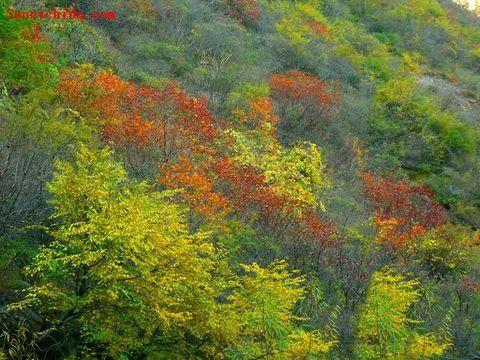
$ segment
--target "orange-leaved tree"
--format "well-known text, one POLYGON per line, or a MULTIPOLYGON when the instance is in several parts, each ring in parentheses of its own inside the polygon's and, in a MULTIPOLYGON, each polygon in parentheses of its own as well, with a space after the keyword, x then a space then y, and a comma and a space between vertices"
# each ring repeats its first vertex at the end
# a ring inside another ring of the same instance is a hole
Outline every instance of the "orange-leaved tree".
POLYGON ((155 148, 160 150, 163 162, 169 162, 187 152, 208 152, 212 142, 216 135, 212 117, 209 113, 205 101, 189 96, 175 82, 171 82, 162 89, 140 86, 124 81, 110 71, 104 71, 96 72, 91 65, 84 65, 76 69, 68 69, 62 73, 58 89, 59 95, 72 107, 86 117, 98 122, 103 139, 117 148, 135 147, 140 148, 155 148))

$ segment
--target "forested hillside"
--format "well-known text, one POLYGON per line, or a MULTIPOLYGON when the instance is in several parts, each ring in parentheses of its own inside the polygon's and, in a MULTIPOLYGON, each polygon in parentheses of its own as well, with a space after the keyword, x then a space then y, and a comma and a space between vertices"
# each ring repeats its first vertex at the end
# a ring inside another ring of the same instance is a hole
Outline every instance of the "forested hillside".
POLYGON ((450 0, 56 0, 0 1, 0 359, 229 359, 236 360, 343 359, 480 359, 480 19, 450 0), (16 19, 14 15, 55 9, 94 15, 76 19, 16 19))

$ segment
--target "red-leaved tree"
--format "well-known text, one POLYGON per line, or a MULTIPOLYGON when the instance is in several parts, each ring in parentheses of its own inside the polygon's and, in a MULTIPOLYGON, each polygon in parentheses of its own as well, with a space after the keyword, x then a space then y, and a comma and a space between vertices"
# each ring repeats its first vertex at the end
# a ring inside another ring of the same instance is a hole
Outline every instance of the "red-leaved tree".
POLYGON ((307 74, 297 70, 291 70, 283 74, 276 74, 271 76, 269 82, 271 95, 278 103, 283 113, 296 111, 295 112, 300 120, 308 121, 318 117, 331 115, 339 98, 339 96, 335 86, 330 86, 327 82, 320 79, 314 75, 307 74))
POLYGON ((424 186, 416 185, 412 185, 405 182, 396 182, 390 179, 383 179, 367 173, 364 176, 365 188, 367 197, 371 202, 374 208, 375 224, 378 230, 377 241, 383 243, 394 245, 396 247, 401 247, 416 236, 445 223, 447 219, 447 215, 445 209, 435 201, 433 192, 424 186))

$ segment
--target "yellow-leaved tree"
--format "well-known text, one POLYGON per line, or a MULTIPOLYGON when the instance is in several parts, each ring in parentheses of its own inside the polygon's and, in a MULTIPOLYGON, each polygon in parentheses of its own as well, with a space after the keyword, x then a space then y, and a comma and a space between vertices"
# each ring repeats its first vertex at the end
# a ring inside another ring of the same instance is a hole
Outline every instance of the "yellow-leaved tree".
MULTIPOLYGON (((144 183, 129 182, 121 165, 113 161, 111 151, 93 151, 84 147, 77 153, 75 163, 59 162, 53 181, 49 184, 57 225, 52 231, 53 241, 41 250, 29 272, 37 278, 24 303, 16 306, 30 306, 38 310, 46 325, 45 334, 55 334, 59 342, 79 342, 83 344, 84 357, 105 356, 115 358, 166 353, 171 355, 190 352, 187 342, 194 347, 207 341, 221 343, 229 334, 224 328, 224 316, 216 298, 230 285, 230 274, 221 255, 201 232, 192 234, 188 231, 183 211, 169 200, 170 192, 157 192, 144 183)), ((65 348, 76 348, 65 343, 65 348)))
POLYGON ((277 261, 262 269, 257 263, 242 266, 247 275, 242 277, 239 288, 230 297, 231 305, 238 316, 239 336, 235 346, 231 347, 227 354, 227 358, 238 359, 310 359, 321 359, 325 357, 337 341, 328 339, 317 331, 305 331, 296 325, 301 319, 293 315, 293 308, 298 301, 303 298, 304 291, 301 285, 304 279, 300 277, 292 277, 285 261, 277 261))
POLYGON ((373 275, 364 305, 359 318, 358 331, 356 339, 356 353, 359 359, 391 359, 399 360, 422 359, 431 359, 441 356, 450 345, 450 341, 447 334, 443 339, 438 339, 431 333, 423 334, 415 329, 415 324, 421 323, 408 316, 408 311, 411 306, 419 297, 419 292, 416 288, 419 283, 415 280, 407 280, 401 275, 387 267, 373 275))

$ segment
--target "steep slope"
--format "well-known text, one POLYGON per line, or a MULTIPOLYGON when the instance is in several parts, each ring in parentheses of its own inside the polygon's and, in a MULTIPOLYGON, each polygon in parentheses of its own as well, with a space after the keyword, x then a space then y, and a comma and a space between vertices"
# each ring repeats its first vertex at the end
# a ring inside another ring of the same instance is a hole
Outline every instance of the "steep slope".
POLYGON ((69 0, 0 2, 0 246, 0 358, 217 359, 392 359, 475 358, 480 356, 480 232, 479 132, 480 116, 480 21, 476 16, 449 0, 137 0, 73 1, 69 0), (74 9, 87 15, 87 20, 8 20, 4 11, 11 6, 23 10, 74 9), (115 19, 90 19, 89 14, 100 11, 116 12, 115 19))

